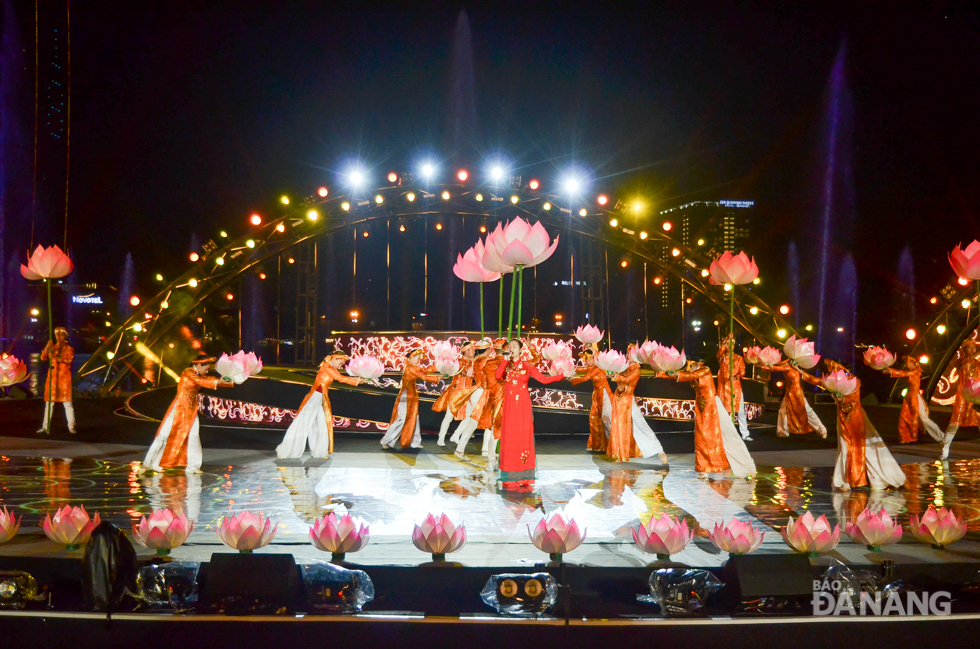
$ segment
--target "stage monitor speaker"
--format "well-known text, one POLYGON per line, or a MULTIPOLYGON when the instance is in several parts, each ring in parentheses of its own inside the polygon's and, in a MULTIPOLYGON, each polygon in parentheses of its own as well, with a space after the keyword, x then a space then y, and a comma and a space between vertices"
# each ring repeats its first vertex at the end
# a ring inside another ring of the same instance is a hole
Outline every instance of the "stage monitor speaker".
POLYGON ((807 556, 803 554, 780 554, 776 555, 737 555, 730 558, 725 567, 724 575, 726 584, 736 586, 742 599, 761 597, 784 596, 812 596, 814 573, 807 556))
POLYGON ((291 554, 248 554, 214 553, 211 557, 202 594, 206 603, 212 606, 235 601, 236 609, 258 602, 265 608, 293 608, 301 602, 298 569, 291 554))

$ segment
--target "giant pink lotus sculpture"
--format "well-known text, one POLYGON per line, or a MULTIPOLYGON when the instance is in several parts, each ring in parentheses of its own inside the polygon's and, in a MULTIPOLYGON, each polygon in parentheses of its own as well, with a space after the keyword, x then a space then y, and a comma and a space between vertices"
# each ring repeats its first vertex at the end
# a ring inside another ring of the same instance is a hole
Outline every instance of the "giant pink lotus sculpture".
POLYGON ((555 561, 562 561, 562 555, 573 550, 581 544, 586 538, 586 529, 580 530, 574 519, 566 518, 561 510, 554 513, 550 518, 542 518, 533 530, 528 526, 529 537, 538 549, 549 554, 550 558, 555 561))
POLYGON ((841 530, 839 525, 835 525, 832 530, 825 514, 815 519, 810 511, 808 511, 794 521, 793 517, 789 516, 788 521, 782 532, 783 539, 790 547, 799 552, 806 553, 810 556, 818 556, 818 554, 830 552, 837 546, 840 540, 841 530))
POLYGON ((315 521, 309 532, 310 539, 314 546, 323 551, 332 552, 332 561, 343 561, 346 553, 360 551, 368 542, 370 537, 369 528, 362 520, 351 517, 348 513, 338 518, 334 512, 329 512, 326 516, 315 521))
POLYGON ((869 550, 876 551, 880 550, 882 545, 894 544, 902 538, 902 528, 897 521, 893 520, 884 509, 877 513, 873 513, 866 507, 853 523, 848 522, 845 527, 846 533, 854 542, 866 545, 869 550))
POLYGON ((27 377, 27 368, 26 364, 10 354, 0 358, 0 388, 6 387, 24 381, 27 377))
POLYGON ((149 517, 143 516, 138 525, 133 523, 133 537, 142 546, 155 550, 158 555, 168 555, 172 549, 182 545, 193 530, 193 522, 188 520, 184 514, 178 515, 168 508, 153 511, 149 517))
POLYGON ((876 370, 883 370, 893 365, 896 360, 896 356, 884 347, 875 346, 871 346, 863 353, 863 359, 866 365, 876 370))
MULTIPOLYGON (((484 334, 484 314, 483 283, 501 280, 501 272, 510 272, 514 269, 500 270, 494 270, 491 266, 493 261, 489 260, 485 263, 487 249, 482 240, 478 239, 477 243, 463 254, 457 256, 457 261, 453 268, 454 274, 465 282, 479 283, 480 289, 480 316, 481 338, 484 334)), ((502 280, 500 287, 501 293, 500 315, 502 320, 503 286, 502 280)))
POLYGON ((101 523, 100 516, 96 513, 93 520, 83 506, 73 507, 67 505, 52 515, 47 514, 42 524, 45 534, 54 542, 65 545, 67 550, 76 550, 82 545, 88 542, 94 529, 101 523))
POLYGON ((810 369, 817 365, 821 357, 820 355, 815 353, 815 343, 807 341, 807 338, 799 338, 794 334, 785 342, 783 351, 789 359, 804 369, 810 369))
POLYGON ((726 251, 713 261, 709 267, 710 278, 708 282, 718 285, 728 284, 737 285, 750 283, 758 277, 760 271, 754 260, 749 258, 743 251, 736 255, 726 251))
POLYGON ((382 376, 384 372, 384 367, 378 359, 372 356, 364 355, 352 357, 347 364, 345 369, 349 375, 368 380, 374 380, 382 376))
POLYGON ((575 338, 584 344, 591 344, 593 345, 601 342, 604 336, 604 332, 597 327, 592 325, 586 325, 582 326, 579 326, 574 333, 575 338))
POLYGON ((734 555, 746 554, 755 551, 762 544, 765 533, 757 531, 751 524, 734 519, 730 519, 726 524, 720 525, 716 523, 713 530, 709 535, 709 539, 713 545, 722 550, 734 555))
POLYGON ((466 544, 466 533, 465 526, 454 524, 447 515, 441 514, 436 516, 430 513, 425 518, 421 524, 416 524, 413 531, 412 538, 414 544, 420 551, 431 553, 433 561, 441 562, 445 560, 445 555, 459 550, 466 544))
POLYGON ((250 554, 256 549, 266 546, 273 540, 277 532, 277 524, 273 525, 270 519, 264 517, 261 513, 257 515, 247 510, 231 517, 223 517, 216 529, 217 535, 224 544, 244 554, 250 554))
POLYGON ((837 396, 846 396, 852 393, 857 389, 858 385, 857 379, 843 370, 838 370, 823 376, 822 381, 828 391, 837 396))
POLYGON ((931 504, 921 518, 916 514, 910 515, 910 531, 920 542, 927 543, 938 549, 961 539, 966 534, 967 526, 964 520, 945 508, 935 509, 931 504))
POLYGON ((694 532, 688 528, 686 520, 680 520, 665 513, 659 517, 653 518, 645 525, 632 530, 633 539, 637 547, 644 552, 657 555, 657 559, 669 559, 670 555, 680 553, 693 538, 694 532))
POLYGON ((956 274, 960 277, 972 280, 980 280, 980 241, 974 240, 964 251, 959 243, 949 255, 949 260, 952 268, 956 274))
POLYGON ((5 543, 14 537, 17 533, 20 527, 21 520, 14 513, 8 512, 7 508, 5 505, 0 513, 0 543, 5 543))
POLYGON ((608 350, 597 353, 595 365, 605 371, 612 374, 619 373, 627 369, 629 362, 625 355, 615 350, 608 350))
POLYGON ((21 265, 21 275, 29 280, 46 280, 63 278, 73 271, 73 261, 56 245, 46 248, 38 244, 33 254, 29 257, 27 265, 21 265))

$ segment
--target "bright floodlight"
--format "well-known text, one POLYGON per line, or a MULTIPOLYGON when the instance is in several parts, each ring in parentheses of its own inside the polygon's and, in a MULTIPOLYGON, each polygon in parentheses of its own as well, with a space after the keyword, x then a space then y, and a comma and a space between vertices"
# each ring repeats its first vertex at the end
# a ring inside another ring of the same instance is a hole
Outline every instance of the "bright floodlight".
POLYGON ((425 179, 431 179, 435 172, 435 168, 433 164, 429 163, 425 163, 422 167, 422 174, 425 179))
POLYGON ((493 181, 498 182, 503 178, 504 173, 503 169, 499 166, 494 166, 491 170, 491 177, 493 181))
POLYGON ((354 170, 349 173, 349 180, 350 184, 354 187, 360 187, 364 180, 364 174, 359 170, 354 170))
POLYGON ((573 177, 569 177, 564 180, 563 185, 566 192, 571 195, 575 195, 580 191, 581 187, 581 183, 577 178, 573 177))

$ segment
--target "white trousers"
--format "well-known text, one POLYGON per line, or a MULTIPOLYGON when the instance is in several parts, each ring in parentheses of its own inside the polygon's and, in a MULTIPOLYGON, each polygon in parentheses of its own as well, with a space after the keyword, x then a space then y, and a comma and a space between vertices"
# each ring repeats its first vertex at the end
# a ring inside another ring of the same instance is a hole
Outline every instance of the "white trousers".
MULTIPOLYGON (((398 404, 398 413, 395 421, 391 423, 386 433, 380 441, 383 446, 397 446, 401 449, 400 437, 407 420, 407 394, 403 394, 400 398, 398 404)), ((419 419, 416 416, 415 427, 410 445, 411 448, 417 448, 421 447, 421 436, 419 419)))
MULTIPOLYGON (((144 467, 157 471, 164 470, 160 465, 172 427, 175 408, 171 408, 152 443, 143 462, 144 467)), ((203 451, 200 439, 200 428, 199 419, 196 414, 188 434, 187 447, 187 459, 186 472, 191 473, 199 471, 203 460, 203 451)))
POLYGON ((723 446, 731 469, 735 476, 741 478, 747 477, 756 473, 756 466, 743 441, 730 417, 725 410, 720 398, 716 396, 716 405, 718 409, 723 446))
MULTIPOLYGON (((74 431, 76 422, 72 401, 63 402, 63 404, 69 429, 74 431)), ((42 426, 43 430, 48 428, 51 414, 52 415, 57 402, 46 402, 45 403, 44 417, 42 426)))
POLYGON ((470 397, 466 406, 465 417, 458 427, 453 437, 457 442, 457 452, 463 453, 470 439, 478 427, 478 422, 471 417, 474 409, 484 392, 483 388, 477 388, 470 397))

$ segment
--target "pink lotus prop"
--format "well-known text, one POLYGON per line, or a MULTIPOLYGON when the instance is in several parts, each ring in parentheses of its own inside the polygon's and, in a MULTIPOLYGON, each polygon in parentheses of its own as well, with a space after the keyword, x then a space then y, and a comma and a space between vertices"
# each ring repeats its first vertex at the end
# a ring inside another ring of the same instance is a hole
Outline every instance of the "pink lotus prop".
POLYGON ((841 530, 839 525, 835 525, 832 530, 825 514, 815 519, 811 512, 807 511, 795 521, 791 515, 782 531, 782 535, 785 542, 796 551, 805 553, 814 557, 821 553, 831 552, 838 544, 840 540, 841 530))
POLYGON ((550 375, 554 376, 561 375, 567 377, 569 377, 575 374, 575 363, 569 358, 559 357, 552 360, 548 371, 550 375))
POLYGON ((658 559, 669 559, 670 555, 680 553, 693 538, 694 532, 688 528, 687 522, 662 513, 659 518, 652 518, 647 524, 632 530, 634 542, 639 549, 647 553, 656 554, 658 559))
POLYGON ((360 519, 356 519, 347 514, 338 518, 335 513, 329 512, 326 516, 315 521, 309 532, 310 539, 314 546, 323 551, 331 552, 333 561, 342 561, 346 553, 360 551, 368 542, 370 537, 369 528, 360 519))
POLYGON ((961 393, 964 399, 969 402, 975 404, 980 405, 980 379, 968 379, 964 377, 961 389, 961 393))
POLYGON ((601 369, 609 373, 619 373, 625 370, 629 365, 628 359, 620 352, 613 350, 608 350, 596 354, 596 365, 601 369))
POLYGON ((454 358, 437 358, 434 363, 434 365, 437 371, 445 376, 453 376, 460 371, 460 364, 458 360, 454 358))
POLYGON ((559 241, 557 236, 552 244, 549 234, 539 221, 532 226, 526 221, 517 216, 505 226, 501 224, 487 237, 486 252, 482 262, 485 269, 502 273, 511 272, 516 268, 529 268, 544 262, 554 253, 559 241))
POLYGON ((686 363, 686 358, 683 351, 679 351, 674 347, 666 347, 661 345, 651 353, 648 362, 650 366, 656 370, 671 373, 683 369, 686 363))
POLYGON ((168 555, 172 549, 183 544, 193 530, 193 522, 188 520, 185 515, 176 515, 170 508, 152 511, 150 518, 142 517, 138 525, 133 523, 133 537, 140 545, 156 551, 158 555, 168 555))
POLYGON ((649 341, 649 340, 633 348, 632 357, 636 362, 649 365, 651 356, 661 345, 655 341, 649 341))
POLYGON ((565 518, 563 512, 559 510, 549 518, 543 518, 533 530, 528 526, 529 537, 538 549, 549 554, 552 560, 561 561, 562 555, 575 549, 585 540, 587 529, 580 530, 575 520, 565 518))
POLYGON ((21 519, 17 518, 14 513, 9 513, 5 505, 0 513, 0 543, 5 543, 14 537, 19 530, 21 519))
POLYGON ((810 369, 817 365, 821 356, 815 353, 815 344, 809 341, 805 338, 799 338, 794 334, 785 342, 783 350, 787 357, 801 367, 805 369, 810 369))
POLYGON ((260 372, 263 366, 261 360, 252 352, 246 353, 241 350, 233 355, 222 354, 218 360, 215 367, 224 380, 231 381, 236 384, 241 384, 252 375, 260 372))
POLYGON ((13 356, 6 356, 0 359, 0 388, 9 386, 24 381, 27 377, 27 367, 25 363, 13 356))
POLYGON ((62 278, 73 272, 73 261, 56 245, 46 248, 38 245, 33 254, 29 257, 27 265, 21 265, 21 275, 29 280, 54 279, 62 278))
POLYGON ((709 282, 713 284, 727 284, 738 285, 750 283, 758 277, 759 271, 753 257, 751 261, 744 251, 735 256, 728 250, 711 262, 709 267, 710 277, 709 282))
POLYGON ((574 334, 575 338, 584 344, 597 344, 603 339, 604 335, 603 331, 592 325, 584 325, 577 328, 574 334))
POLYGON ((762 351, 759 346, 755 346, 744 349, 744 357, 747 363, 755 365, 760 363, 759 355, 762 351))
POLYGON ((745 350, 744 355, 746 361, 751 364, 755 364, 770 367, 780 362, 782 356, 780 351, 771 347, 760 348, 759 346, 754 346, 745 350))
POLYGON ((888 545, 898 542, 902 536, 902 527, 883 510, 876 514, 865 508, 854 523, 848 522, 845 527, 846 533, 854 542, 866 545, 869 550, 876 551, 880 550, 882 545, 888 545))
POLYGON ((479 283, 492 282, 500 279, 501 274, 487 269, 484 264, 486 249, 482 240, 478 240, 476 244, 461 255, 457 255, 457 260, 453 267, 453 272, 457 277, 466 282, 479 283))
POLYGON ((920 542, 927 543, 938 549, 962 539, 968 529, 964 520, 945 508, 937 510, 930 505, 921 518, 916 514, 910 515, 910 531, 920 542))
POLYGON ((852 393, 857 389, 858 385, 857 379, 843 370, 838 370, 824 376, 822 381, 827 390, 836 395, 841 396, 846 396, 852 393))
POLYGON ((965 250, 961 249, 961 245, 957 245, 949 255, 949 261, 955 273, 960 277, 972 280, 980 280, 980 241, 974 240, 965 250))
POLYGON ((716 523, 712 532, 709 536, 711 543, 720 549, 734 555, 746 554, 757 550, 763 541, 765 533, 757 531, 751 524, 742 522, 732 518, 722 526, 716 523))
POLYGON ((91 520, 83 506, 73 507, 66 505, 63 509, 57 510, 53 516, 47 515, 42 524, 45 534, 54 542, 65 545, 67 550, 76 550, 82 545, 88 542, 93 531, 101 522, 98 512, 91 520))
POLYGON ((430 513, 425 518, 421 524, 416 524, 413 531, 412 538, 414 544, 420 551, 431 553, 433 561, 445 561, 445 555, 459 550, 466 544, 466 531, 463 525, 456 526, 444 513, 436 516, 430 513))
POLYGON ((244 511, 235 516, 222 518, 216 530, 219 538, 224 544, 244 554, 249 554, 254 550, 268 545, 274 538, 277 532, 277 525, 273 526, 271 520, 260 514, 256 515, 248 511, 244 511))
POLYGON ((439 341, 432 345, 429 350, 430 354, 433 359, 455 359, 459 357, 459 351, 450 341, 439 341))
POLYGON ((346 366, 346 370, 349 375, 361 378, 367 380, 373 380, 382 376, 384 372, 384 367, 378 359, 372 356, 363 355, 352 357, 346 366))
POLYGON ((896 356, 883 347, 875 346, 871 346, 864 352, 863 357, 864 363, 873 369, 880 371, 892 366, 896 360, 896 356))
POLYGON ((541 350, 541 354, 546 360, 553 361, 558 358, 572 359, 572 350, 568 343, 564 341, 550 341, 545 344, 541 350))

